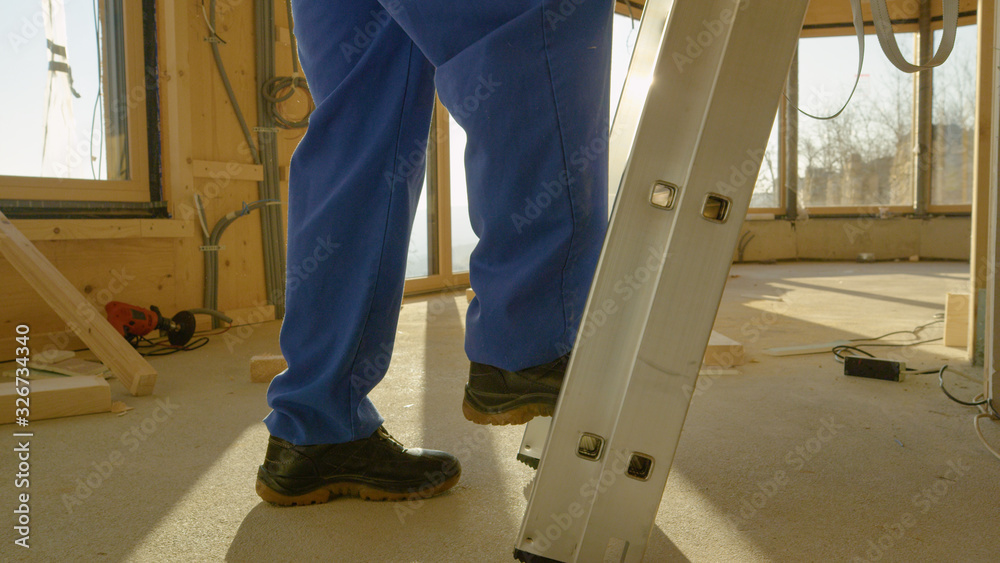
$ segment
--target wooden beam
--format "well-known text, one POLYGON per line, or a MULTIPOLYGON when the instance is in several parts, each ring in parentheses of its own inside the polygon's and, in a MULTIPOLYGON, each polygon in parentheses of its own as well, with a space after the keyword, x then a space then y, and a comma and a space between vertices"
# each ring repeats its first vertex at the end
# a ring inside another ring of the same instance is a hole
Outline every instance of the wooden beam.
POLYGON ((943 340, 944 346, 965 348, 968 344, 968 330, 970 307, 969 308, 970 295, 966 293, 947 293, 946 298, 943 340))
POLYGON ((276 355, 265 355, 253 356, 250 361, 250 376, 251 382, 258 383, 268 383, 277 375, 287 369, 287 363, 281 354, 276 355))
MULTIPOLYGON (((111 398, 109 385, 103 377, 95 376, 78 376, 30 380, 29 409, 30 413, 27 418, 31 421, 61 417, 106 412, 111 411, 111 398)), ((0 383, 0 424, 7 424, 15 421, 16 408, 22 407, 24 403, 16 404, 18 396, 15 386, 16 382, 0 383)))
POLYGON ((141 237, 146 238, 182 238, 193 237, 198 230, 195 221, 191 220, 149 219, 139 219, 141 237))
POLYGON ((112 372, 133 395, 147 395, 152 392, 157 374, 154 368, 128 344, 87 299, 76 289, 28 239, 16 229, 6 216, 0 213, 0 252, 24 278, 112 372))
POLYGON ((708 345, 703 360, 703 365, 710 366, 716 366, 726 368, 745 364, 744 350, 742 344, 717 332, 712 331, 708 345))
POLYGON ((984 348, 984 393, 994 413, 1000 412, 1000 313, 1000 283, 997 279, 996 269, 1000 261, 1000 190, 997 185, 1000 180, 1000 95, 996 90, 996 86, 1000 81, 1000 70, 996 65, 997 26, 996 19, 998 15, 993 2, 982 2, 989 5, 993 11, 988 19, 985 10, 982 16, 983 28, 987 27, 986 19, 990 21, 989 38, 990 50, 993 55, 990 74, 993 80, 989 92, 990 126, 988 196, 987 203, 988 207, 986 260, 987 278, 985 285, 986 301, 984 348))
POLYGON ((991 158, 993 97, 994 22, 995 0, 980 0, 977 51, 977 72, 974 147, 973 191, 971 220, 970 281, 970 303, 967 356, 969 361, 975 364, 983 364, 984 347, 979 339, 984 335, 976 333, 979 322, 978 306, 986 289, 988 277, 989 198, 992 164, 991 158))
POLYGON ((434 275, 422 278, 409 279, 405 281, 404 292, 404 296, 410 296, 425 293, 447 290, 453 290, 466 288, 470 286, 469 273, 461 273, 448 276, 434 275))
POLYGON ((193 160, 193 173, 195 177, 210 178, 220 182, 226 182, 234 180, 244 180, 262 182, 264 173, 262 165, 250 164, 232 161, 228 162, 224 162, 193 160))
MULTIPOLYGON (((807 11, 802 37, 854 35, 852 11, 849 1, 844 0, 812 0, 807 11)), ((893 27, 897 33, 912 32, 918 29, 919 3, 911 0, 888 0, 887 6, 891 18, 897 22, 893 27)), ((638 19, 646 0, 616 0, 614 9, 617 14, 638 19)), ((960 14, 968 14, 977 10, 977 0, 960 0, 959 8, 960 14)), ((941 2, 933 2, 931 6, 931 17, 940 17, 942 13, 941 2)), ((959 18, 960 26, 976 23, 976 15, 964 15, 959 18)), ((872 19, 869 2, 863 2, 862 9, 864 20, 869 23, 872 19)), ((866 24, 866 32, 870 33, 874 32, 874 26, 866 24)), ((941 25, 938 20, 931 26, 935 29, 939 29, 941 25)))
POLYGON ((44 220, 13 220, 12 224, 30 241, 69 240, 89 240, 139 238, 182 238, 195 236, 195 221, 167 219, 48 219, 44 220))

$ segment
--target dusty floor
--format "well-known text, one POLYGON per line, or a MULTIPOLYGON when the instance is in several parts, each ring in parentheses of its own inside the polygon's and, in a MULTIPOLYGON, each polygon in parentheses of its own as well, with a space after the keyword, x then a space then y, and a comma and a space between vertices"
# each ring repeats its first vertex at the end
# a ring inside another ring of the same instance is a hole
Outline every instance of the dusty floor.
MULTIPOLYGON (((944 293, 967 288, 968 264, 934 262, 859 264, 802 263, 734 266, 715 328, 745 344, 750 360, 740 375, 701 377, 646 555, 646 561, 767 561, 873 560, 894 561, 996 560, 1000 545, 1000 462, 989 456, 973 434, 973 409, 949 402, 938 389, 935 375, 915 376, 900 384, 844 377, 832 355, 776 358, 762 354, 764 348, 878 335, 923 324, 943 310, 944 293)), ((284 509, 262 504, 253 492, 254 473, 266 446, 264 385, 249 383, 247 364, 251 355, 277 352, 278 322, 236 329, 201 350, 153 360, 161 374, 153 397, 132 398, 112 381, 113 394, 135 408, 124 416, 106 414, 36 422, 31 447, 31 550, 16 548, 10 526, 0 547, 0 561, 410 561, 509 562, 532 470, 514 460, 521 435, 520 428, 480 428, 464 420, 459 409, 467 365, 462 348, 465 296, 445 294, 407 300, 401 316, 396 354, 385 382, 373 394, 391 432, 406 444, 448 449, 461 456, 464 480, 447 495, 422 503, 368 503, 348 498, 319 506, 284 509)), ((961 366, 965 352, 936 343, 907 350, 907 361, 912 367, 961 366)), ((953 391, 971 399, 982 386, 951 374, 953 391)), ((13 506, 13 479, 0 479, 2 506, 13 506)), ((8 434, 2 468, 13 474, 13 439, 8 434)), ((1000 443, 1000 426, 985 429, 994 444, 1000 443)), ((939 326, 924 334, 940 336, 939 326)))

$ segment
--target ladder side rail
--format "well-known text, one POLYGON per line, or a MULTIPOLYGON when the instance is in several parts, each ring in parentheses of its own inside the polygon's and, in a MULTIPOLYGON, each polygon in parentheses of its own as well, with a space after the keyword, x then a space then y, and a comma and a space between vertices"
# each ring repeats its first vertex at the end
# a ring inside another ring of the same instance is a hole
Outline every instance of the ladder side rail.
MULTIPOLYGON (((612 537, 628 546, 623 561, 640 561, 653 525, 729 271, 732 256, 749 205, 764 150, 805 15, 806 4, 760 0, 737 14, 689 177, 683 185, 672 229, 667 255, 637 359, 616 426, 608 444, 608 460, 619 460, 607 485, 595 495, 578 561, 601 561, 612 537), (703 218, 703 204, 710 193, 731 198, 729 217, 722 223, 703 218), (635 452, 652 461, 652 470, 641 480, 626 475, 635 452)), ((671 108, 653 104, 642 119, 668 123, 671 108)), ((635 158, 640 158, 646 139, 639 138, 635 158)))
POLYGON ((608 143, 609 167, 608 166, 609 215, 613 210, 617 196, 632 149, 639 122, 648 94, 657 58, 660 52, 659 47, 666 29, 668 14, 677 0, 649 0, 643 8, 630 63, 614 117, 608 143))
POLYGON ((651 123, 643 116, 638 127, 637 147, 642 147, 642 138, 659 139, 657 155, 639 164, 633 156, 613 216, 588 305, 547 443, 562 445, 546 447, 519 537, 519 550, 563 561, 572 560, 582 538, 584 518, 573 517, 564 525, 563 515, 587 512, 593 499, 593 484, 610 471, 607 455, 594 462, 577 456, 577 445, 583 432, 609 438, 617 418, 652 303, 653 292, 667 251, 665 247, 675 210, 658 209, 649 204, 652 185, 658 178, 684 178, 689 169, 708 106, 708 94, 716 79, 725 41, 713 41, 700 53, 696 64, 679 66, 671 55, 684 52, 686 40, 704 29, 704 21, 718 17, 719 12, 734 6, 732 0, 676 3, 669 17, 654 87, 658 91, 656 104, 672 109, 670 122, 651 123))

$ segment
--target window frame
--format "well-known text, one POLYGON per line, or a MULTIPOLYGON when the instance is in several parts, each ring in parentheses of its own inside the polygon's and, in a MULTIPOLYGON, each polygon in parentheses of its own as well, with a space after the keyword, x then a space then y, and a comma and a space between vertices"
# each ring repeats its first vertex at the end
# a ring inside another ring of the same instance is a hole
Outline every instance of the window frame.
MULTIPOLYGON (((149 132, 147 128, 147 90, 145 82, 146 56, 143 19, 145 2, 128 2, 124 0, 114 0, 114 5, 121 9, 124 23, 122 53, 125 61, 126 77, 127 138, 129 157, 129 180, 98 180, 0 175, 0 200, 27 200, 35 202, 84 202, 149 203, 153 201, 150 185, 149 162, 149 132)), ((109 2, 103 1, 98 4, 102 10, 108 9, 109 2)), ((101 47, 107 49, 107 43, 101 47)))

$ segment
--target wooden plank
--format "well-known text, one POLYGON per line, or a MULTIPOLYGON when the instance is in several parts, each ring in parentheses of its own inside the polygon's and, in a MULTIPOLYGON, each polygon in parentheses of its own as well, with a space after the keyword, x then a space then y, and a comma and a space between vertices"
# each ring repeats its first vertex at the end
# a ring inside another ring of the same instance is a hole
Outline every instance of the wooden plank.
POLYGON ((0 212, 0 251, 21 275, 62 318, 69 326, 110 369, 133 395, 146 395, 151 393, 155 384, 156 372, 115 330, 98 311, 12 224, 4 215, 0 212))
POLYGON ((210 178, 222 182, 226 182, 234 180, 263 181, 263 165, 250 164, 233 161, 225 162, 193 160, 193 173, 195 177, 210 178))
POLYGON ((405 280, 404 295, 408 296, 444 290, 454 290, 470 286, 469 273, 461 273, 448 276, 434 275, 423 278, 417 278, 405 280))
POLYGON ((970 301, 970 318, 968 333, 967 359, 973 363, 982 362, 984 350, 976 334, 976 327, 980 325, 977 306, 982 292, 986 291, 987 281, 991 274, 988 264, 989 220, 989 196, 992 171, 996 162, 991 158, 994 67, 993 69, 995 0, 980 0, 977 48, 977 79, 975 109, 974 155, 972 211, 971 215, 972 227, 970 259, 970 292, 973 297, 970 301))
MULTIPOLYGON (((989 171, 987 204, 988 208, 987 246, 984 250, 987 275, 985 284, 986 302, 984 346, 984 393, 994 413, 1000 412, 1000 313, 1000 284, 997 279, 996 269, 1000 261, 1000 208, 1000 190, 998 190, 1000 155, 1000 93, 996 88, 1000 81, 1000 68, 996 64, 996 48, 998 40, 997 18, 1000 14, 996 12, 994 4, 989 3, 993 11, 989 19, 992 26, 989 30, 989 49, 993 54, 992 63, 990 71, 992 88, 989 93, 990 117, 989 171)), ((984 29, 986 26, 986 14, 983 14, 984 29)), ((991 491, 987 493, 995 498, 995 494, 991 491)))
POLYGON ((969 301, 971 296, 966 293, 948 293, 946 297, 943 341, 945 346, 965 348, 968 344, 968 326, 970 315, 969 301))
POLYGON ((54 219, 50 220, 13 220, 12 224, 30 241, 119 239, 148 237, 157 238, 180 238, 193 236, 195 232, 195 225, 193 221, 166 219, 54 219))
MULTIPOLYGON (((30 414, 27 419, 31 421, 78 415, 107 412, 111 410, 110 386, 104 378, 97 376, 78 376, 41 379, 34 379, 30 381, 29 408, 30 414)), ((0 424, 7 424, 15 421, 16 408, 23 407, 23 402, 17 405, 16 381, 0 383, 0 424)))
POLYGON ((141 236, 140 226, 138 220, 67 219, 58 219, 54 220, 17 220, 12 222, 17 229, 29 240, 36 241, 45 240, 113 239, 128 238, 137 238, 141 236))
POLYGON ((198 231, 195 220, 146 219, 139 219, 141 236, 145 238, 180 238, 193 237, 198 231))
MULTIPOLYGON (((852 10, 849 2, 845 0, 812 0, 808 8, 802 37, 853 35, 852 10)), ((888 0, 887 5, 892 20, 913 20, 918 17, 919 3, 911 0, 888 0)), ((615 10, 617 14, 639 18, 646 0, 615 0, 615 10)), ((960 13, 967 13, 977 10, 977 0, 960 0, 959 9, 960 13)), ((893 26, 897 33, 916 31, 918 26, 915 22, 899 23, 893 26)), ((866 23, 872 20, 869 2, 862 2, 862 10, 866 23)), ((931 7, 932 18, 941 16, 942 6, 940 2, 932 2, 931 7)), ((976 16, 963 16, 959 18, 959 25, 966 25, 976 23, 976 16)), ((871 25, 866 25, 867 33, 873 33, 875 28, 871 25)), ((940 28, 940 22, 935 22, 934 29, 940 28)))
POLYGON ((281 354, 277 355, 263 355, 253 356, 250 361, 250 376, 251 382, 258 383, 268 383, 277 375, 287 368, 287 363, 281 354))
POLYGON ((703 365, 708 366, 716 366, 725 368, 729 368, 745 364, 745 358, 742 344, 713 330, 703 359, 703 365))

